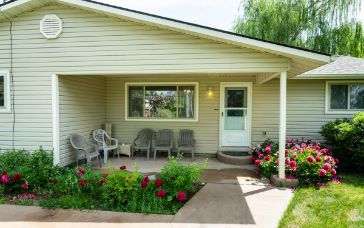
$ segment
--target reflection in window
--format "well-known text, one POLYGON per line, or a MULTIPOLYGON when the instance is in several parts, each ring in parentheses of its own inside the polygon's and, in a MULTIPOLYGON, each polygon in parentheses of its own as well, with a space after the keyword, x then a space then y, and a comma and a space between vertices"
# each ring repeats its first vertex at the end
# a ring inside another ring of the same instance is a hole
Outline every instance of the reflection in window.
POLYGON ((182 86, 174 85, 156 85, 146 86, 128 86, 128 117, 131 118, 158 119, 191 119, 195 118, 195 86, 191 85, 182 86))
POLYGON ((354 83, 352 84, 331 84, 329 88, 330 88, 330 109, 333 110, 363 110, 364 108, 364 83, 354 83))
POLYGON ((4 80, 4 76, 0 76, 0 107, 4 107, 5 105, 5 90, 4 85, 5 87, 4 80))

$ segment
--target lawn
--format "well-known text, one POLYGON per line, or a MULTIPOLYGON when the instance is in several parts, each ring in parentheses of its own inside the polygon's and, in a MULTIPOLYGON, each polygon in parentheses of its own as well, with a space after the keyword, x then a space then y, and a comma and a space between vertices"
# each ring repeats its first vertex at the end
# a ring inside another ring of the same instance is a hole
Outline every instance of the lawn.
POLYGON ((288 207, 288 208, 280 222, 279 227, 360 227, 364 227, 364 176, 354 175, 343 175, 342 177, 341 184, 330 183, 328 187, 323 187, 319 189, 314 187, 305 187, 297 189, 291 202, 288 207))

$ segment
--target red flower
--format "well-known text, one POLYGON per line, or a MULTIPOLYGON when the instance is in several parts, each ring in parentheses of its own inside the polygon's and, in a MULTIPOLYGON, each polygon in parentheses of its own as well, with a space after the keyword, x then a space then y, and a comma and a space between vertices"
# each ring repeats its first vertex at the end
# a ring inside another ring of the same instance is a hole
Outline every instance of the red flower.
POLYGON ((186 200, 187 196, 185 192, 179 192, 176 196, 177 200, 181 202, 184 202, 186 200))
POLYGON ((320 150, 321 153, 326 154, 328 151, 328 149, 324 148, 320 150))
POLYGON ((58 183, 58 180, 54 178, 51 180, 52 184, 54 184, 54 185, 58 183))
POLYGON ((26 180, 22 185, 21 187, 25 190, 27 190, 29 188, 29 184, 26 180))
POLYGON ((323 166, 324 171, 325 170, 329 170, 331 167, 329 163, 325 163, 323 166))
POLYGON ((286 157, 285 159, 285 163, 288 164, 289 164, 290 160, 289 157, 286 157))
POLYGON ((149 183, 149 177, 147 176, 145 176, 143 180, 144 181, 149 183))
POLYGON ((326 170, 323 169, 319 169, 319 172, 320 176, 326 176, 326 170))
POLYGON ((255 165, 259 166, 261 164, 261 160, 257 160, 259 159, 255 160, 255 165))
POLYGON ((268 146, 266 146, 264 150, 267 154, 270 154, 271 153, 271 149, 270 145, 268 146))
POLYGON ((318 145, 316 145, 315 148, 315 150, 320 150, 320 146, 318 145))
POLYGON ((5 170, 2 174, 1 178, 0 179, 0 183, 5 183, 3 184, 8 183, 9 183, 10 179, 8 174, 5 170))
POLYGON ((279 159, 276 159, 275 162, 277 164, 279 164, 279 159))
POLYGON ((314 160, 313 156, 308 156, 306 159, 307 162, 309 163, 313 163, 314 161, 314 160))
POLYGON ((166 192, 164 190, 160 189, 160 190, 156 192, 156 196, 162 198, 166 196, 166 192))
POLYGON ((82 187, 86 185, 87 181, 86 180, 81 178, 79 181, 79 185, 82 187))
POLYGON ((292 153, 292 158, 295 159, 297 158, 297 154, 295 152, 293 155, 292 153))
POLYGON ((319 156, 316 156, 316 160, 317 162, 321 162, 322 160, 323 159, 319 156))
POLYGON ((85 174, 85 169, 81 167, 77 170, 77 175, 82 176, 85 174))
POLYGON ((335 164, 339 164, 340 160, 336 158, 334 160, 335 164))
POLYGON ((16 182, 20 181, 22 177, 22 175, 18 173, 17 173, 13 175, 12 179, 16 182))
POLYGON ((120 168, 118 169, 122 170, 126 170, 126 166, 124 165, 125 166, 120 166, 120 168))
POLYGON ((285 154, 288 155, 290 153, 288 149, 285 149, 285 154))
POLYGON ((155 181, 156 188, 157 187, 159 187, 163 185, 163 180, 159 178, 155 181))
POLYGON ((290 170, 295 171, 296 169, 296 165, 297 165, 295 161, 291 161, 289 162, 290 168, 290 170))
POLYGON ((258 159, 254 156, 251 157, 251 161, 254 165, 256 159, 258 159))
POLYGON ((104 178, 99 181, 100 186, 102 186, 106 183, 106 179, 104 178))
POLYGON ((270 161, 270 156, 266 156, 263 158, 267 161, 270 161))
POLYGON ((103 176, 105 178, 106 178, 110 175, 108 173, 104 173, 103 176))
POLYGON ((148 184, 148 182, 144 180, 142 181, 141 182, 141 188, 145 188, 148 184))
POLYGON ((333 176, 335 176, 337 172, 336 171, 335 169, 331 169, 330 172, 333 176))

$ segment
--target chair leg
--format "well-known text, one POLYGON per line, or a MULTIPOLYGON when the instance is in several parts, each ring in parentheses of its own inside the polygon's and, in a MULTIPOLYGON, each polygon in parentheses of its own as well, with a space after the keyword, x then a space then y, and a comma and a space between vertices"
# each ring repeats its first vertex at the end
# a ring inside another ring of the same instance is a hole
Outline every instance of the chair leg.
POLYGON ((150 156, 150 149, 147 149, 147 160, 149 160, 150 156))
POLYGON ((192 149, 192 159, 195 160, 194 153, 194 149, 192 149))
POLYGON ((107 163, 108 155, 109 151, 108 150, 104 150, 104 163, 106 164, 107 163))
POLYGON ((156 154, 157 150, 155 148, 154 150, 154 160, 156 160, 156 154))
POLYGON ((100 156, 99 154, 97 157, 99 163, 100 169, 102 166, 100 156))
POLYGON ((87 163, 87 165, 91 166, 91 157, 88 156, 86 159, 87 163))
POLYGON ((171 156, 171 149, 168 149, 168 160, 171 156))

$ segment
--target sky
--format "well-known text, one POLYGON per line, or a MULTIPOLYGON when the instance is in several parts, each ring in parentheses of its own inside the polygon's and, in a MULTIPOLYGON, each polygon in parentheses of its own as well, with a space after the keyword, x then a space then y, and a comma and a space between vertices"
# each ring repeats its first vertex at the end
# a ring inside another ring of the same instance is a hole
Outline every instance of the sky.
MULTIPOLYGON (((172 18, 194 23, 216 28, 231 31, 239 11, 239 7, 242 0, 96 0, 98 1, 110 4, 117 5, 127 8, 141 11, 172 18)), ((363 5, 359 18, 364 23, 364 7, 363 5)))

